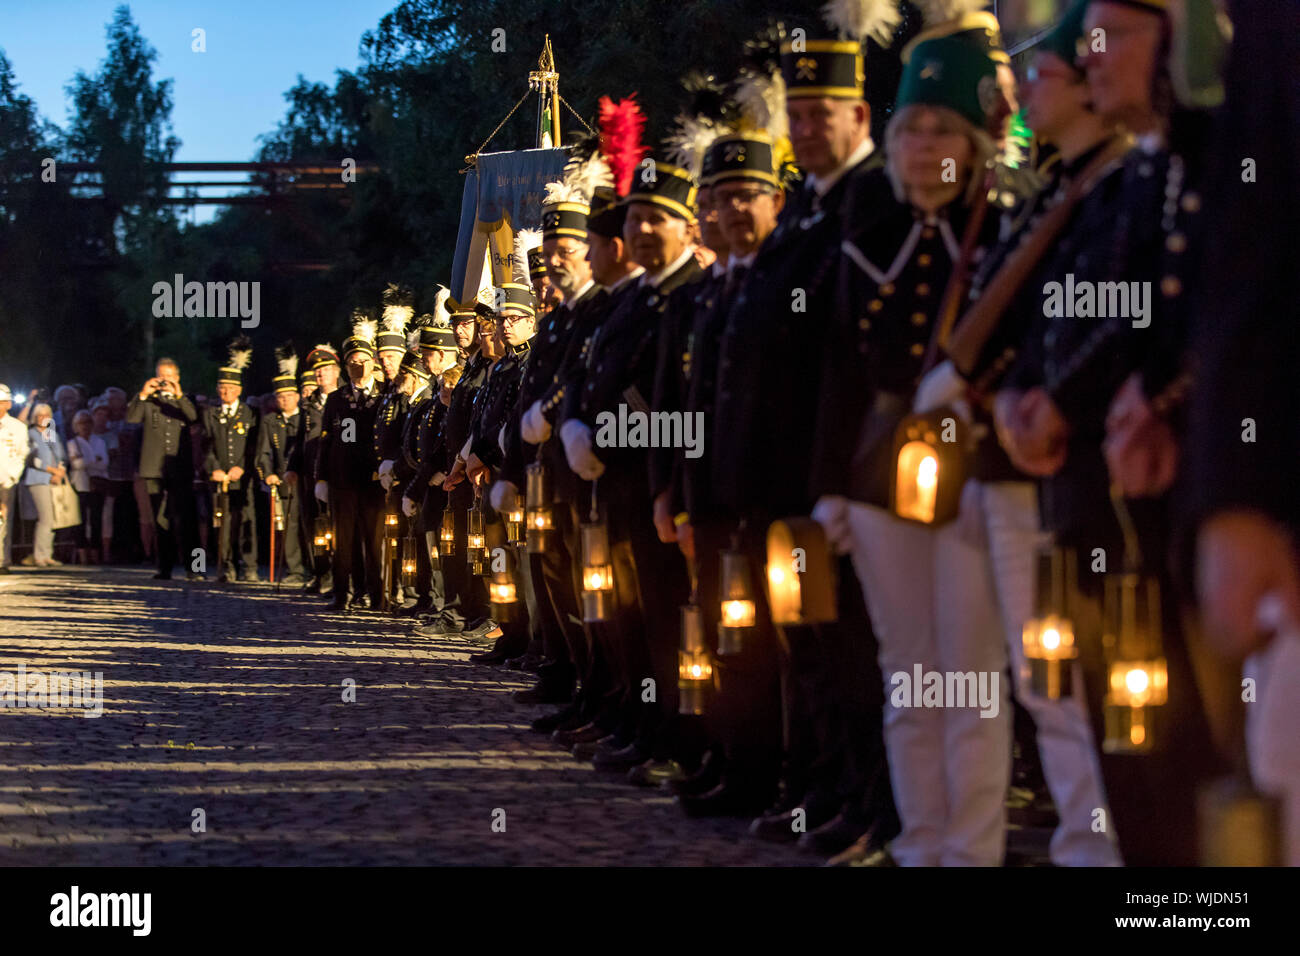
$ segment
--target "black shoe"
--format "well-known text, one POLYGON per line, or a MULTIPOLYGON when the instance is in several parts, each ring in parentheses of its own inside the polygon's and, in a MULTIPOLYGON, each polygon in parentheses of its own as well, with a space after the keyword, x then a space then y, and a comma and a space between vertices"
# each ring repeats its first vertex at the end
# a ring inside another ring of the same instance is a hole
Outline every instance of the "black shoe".
POLYGON ((683 794, 676 799, 686 814, 691 817, 718 817, 722 816, 745 817, 752 816, 760 812, 765 803, 764 794, 756 789, 731 783, 725 779, 712 789, 701 794, 683 794))
POLYGON ((306 595, 318 595, 322 593, 321 583, 318 578, 315 578, 305 583, 302 588, 302 593, 306 595))
POLYGON ((614 734, 608 734, 594 741, 581 741, 575 742, 571 749, 571 753, 579 760, 592 760, 599 753, 612 754, 625 749, 631 742, 629 738, 614 734))
POLYGON ((349 603, 346 597, 339 597, 334 599, 328 606, 328 609, 337 612, 343 612, 349 609, 349 603))
POLYGON ((665 785, 674 795, 697 795, 702 794, 716 787, 721 780, 725 760, 720 750, 708 750, 702 759, 699 768, 682 780, 668 781, 665 785))
POLYGON ((305 580, 302 575, 294 574, 290 574, 283 579, 280 584, 285 587, 297 588, 305 585, 305 580))
POLYGON ((679 763, 674 760, 656 760, 652 759, 629 770, 627 776, 628 782, 638 786, 647 787, 658 787, 663 786, 674 780, 683 780, 687 777, 679 763))
POLYGON ((567 748, 571 748, 578 743, 593 743, 607 736, 607 731, 596 723, 592 722, 573 729, 556 729, 551 738, 557 743, 567 748))
MULTIPOLYGON (((751 835, 773 842, 792 843, 809 832, 821 827, 836 815, 837 801, 820 795, 816 790, 806 793, 801 803, 795 806, 776 804, 753 821, 749 829, 751 835)), ((853 834, 854 839, 861 834, 860 830, 853 834)))
POLYGON ((206 582, 206 576, 203 574, 195 572, 188 572, 186 576, 187 582, 206 582))
POLYGON ((596 770, 625 773, 637 766, 645 763, 651 757, 635 742, 617 751, 605 751, 598 749, 591 760, 596 770))
POLYGON ((260 578, 256 571, 244 571, 239 577, 239 581, 242 583, 248 583, 255 584, 260 583, 260 578))
POLYGON ((511 696, 515 702, 526 705, 541 704, 566 704, 572 702, 573 692, 572 686, 557 685, 540 679, 532 688, 516 692, 511 696))
POLYGON ((839 855, 859 841, 870 830, 870 825, 862 819, 860 813, 842 811, 829 820, 809 830, 798 838, 799 847, 815 854, 829 858, 839 855))
POLYGON ((171 580, 171 572, 156 572, 152 577, 153 580, 171 580))
POLYGON ((480 641, 500 637, 502 632, 498 624, 490 619, 485 619, 477 627, 468 627, 461 632, 461 636, 473 640, 480 641))
POLYGON ((360 610, 370 610, 372 602, 369 595, 359 595, 354 597, 349 604, 349 609, 360 610))
POLYGON ((414 627, 412 634, 423 637, 439 637, 461 633, 461 625, 447 613, 443 612, 428 622, 414 627))
POLYGON ((536 732, 550 735, 566 722, 576 716, 579 710, 579 706, 576 700, 558 710, 537 718, 530 724, 530 729, 536 732))
POLYGON ((414 604, 409 607, 399 609, 398 613, 403 616, 410 617, 415 617, 430 611, 433 607, 433 600, 431 595, 426 595, 418 598, 414 604))
POLYGON ((473 664, 488 666, 496 666, 502 664, 506 659, 506 652, 494 649, 484 652, 470 655, 469 660, 473 664))

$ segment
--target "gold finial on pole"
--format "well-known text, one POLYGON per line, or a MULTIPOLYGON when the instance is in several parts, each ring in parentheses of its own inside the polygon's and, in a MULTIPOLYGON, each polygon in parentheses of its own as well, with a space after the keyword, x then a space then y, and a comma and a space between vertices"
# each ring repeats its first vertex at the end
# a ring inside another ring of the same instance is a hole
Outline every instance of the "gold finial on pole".
POLYGON ((551 43, 547 34, 544 41, 544 48, 538 62, 538 69, 529 73, 529 88, 539 92, 539 102, 537 132, 537 147, 545 146, 544 137, 549 134, 551 146, 561 145, 558 83, 559 75, 556 70, 551 43), (549 125, 546 121, 549 112, 549 125))

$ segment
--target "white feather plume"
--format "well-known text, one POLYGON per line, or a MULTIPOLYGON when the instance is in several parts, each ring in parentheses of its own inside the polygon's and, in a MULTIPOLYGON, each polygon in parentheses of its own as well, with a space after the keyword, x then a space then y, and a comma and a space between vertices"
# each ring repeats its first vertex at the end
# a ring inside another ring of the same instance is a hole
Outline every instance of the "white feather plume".
POLYGON ((897 0, 830 0, 822 8, 822 15, 826 22, 844 35, 857 40, 873 39, 882 46, 889 46, 894 32, 902 21, 902 15, 897 0))
POLYGON ((368 317, 364 311, 358 310, 353 313, 352 327, 353 331, 353 337, 369 343, 373 345, 376 339, 379 324, 374 320, 368 317))
POLYGON ((701 174, 704 157, 709 147, 718 136, 730 131, 721 128, 707 117, 679 114, 676 118, 674 128, 665 139, 667 146, 667 157, 668 161, 688 171, 697 180, 701 174))
POLYGON ((588 201, 578 189, 566 181, 560 180, 546 184, 543 202, 547 204, 566 202, 582 203, 588 201))
POLYGON ((512 281, 527 285, 531 285, 530 271, 528 261, 528 252, 542 245, 543 236, 540 230, 522 229, 514 235, 512 281))
POLYGON ((589 203, 597 188, 604 187, 613 188, 614 184, 612 172, 608 162, 598 153, 584 161, 570 160, 565 167, 565 181, 582 195, 581 202, 589 203))
POLYGON ((450 296, 450 291, 447 287, 439 285, 434 304, 432 325, 441 328, 451 328, 450 314, 446 304, 450 296))
POLYGON ((299 365, 299 359, 296 353, 291 350, 287 350, 277 356, 277 365, 280 376, 296 376, 299 365))
POLYGON ((243 371, 250 363, 253 350, 251 344, 247 337, 242 336, 229 345, 228 354, 229 368, 243 371))
POLYGON ((958 19, 966 14, 986 9, 988 5, 988 0, 911 0, 921 12, 924 26, 928 27, 958 19))
POLYGON ((750 128, 766 130, 777 140, 787 137, 789 132, 786 108, 786 86, 782 74, 766 74, 747 69, 741 72, 735 96, 745 122, 750 128))

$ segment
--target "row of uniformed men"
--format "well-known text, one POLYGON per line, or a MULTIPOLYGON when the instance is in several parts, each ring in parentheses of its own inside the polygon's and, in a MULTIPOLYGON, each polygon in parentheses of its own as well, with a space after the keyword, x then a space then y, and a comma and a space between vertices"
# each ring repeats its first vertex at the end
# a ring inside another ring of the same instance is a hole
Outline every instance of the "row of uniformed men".
POLYGON ((783 46, 784 115, 723 131, 690 168, 654 159, 652 177, 610 163, 614 187, 582 192, 589 170, 574 168, 544 206, 542 260, 562 304, 541 316, 527 285, 506 284, 495 312, 501 344, 483 338, 444 404, 412 381, 416 401, 374 430, 379 449, 347 448, 344 425, 380 415, 364 334, 344 344, 350 382, 325 404, 316 495, 331 502, 336 524, 335 592, 349 573, 348 514, 376 523, 384 492, 427 535, 453 516, 454 543, 441 557, 441 608, 416 625, 416 635, 500 634, 478 661, 533 668, 539 680, 520 700, 561 705, 533 725, 599 768, 673 790, 688 814, 755 815, 754 832, 862 863, 999 865, 1005 856, 1014 702, 1029 713, 1058 820, 1050 854, 1060 864, 1193 863, 1195 788, 1219 763, 1170 568, 1170 488, 1190 365, 1185 315, 1206 146, 1206 114, 1170 108, 1168 77, 1171 23, 1161 0, 1081 0, 1037 46, 1018 92, 992 15, 977 11, 927 28, 905 53, 905 70, 882 148, 873 143, 863 89, 863 23, 840 24, 841 37, 783 46), (834 620, 791 617, 762 586, 772 522, 812 514, 838 557, 821 567, 838 582, 834 620), (1067 610, 1077 639, 1073 697, 1036 693, 1027 678, 1055 648, 1023 639, 1035 607, 1037 557, 1047 543, 1085 558, 1067 610), (1105 582, 1118 569, 1148 576, 1168 597, 1150 619, 1119 689, 1108 681, 1118 653, 1101 642, 1105 582), (497 622, 465 560, 471 522, 482 521, 487 553, 502 547, 524 488, 537 547, 504 549, 528 613, 497 622), (608 423, 642 411, 704 416, 703 455, 620 442, 608 423), (1149 283, 1159 292, 1146 313, 1090 316, 1045 306, 1050 288, 1096 289, 1103 283, 1149 283), (897 436, 909 412, 961 422, 965 453, 955 457, 921 426, 911 513, 900 516, 897 436), (979 708, 899 693, 900 675, 1003 675, 979 708), (1034 182, 1007 159, 1006 132, 1020 93, 1037 140, 1057 155, 1034 182), (790 187, 772 125, 784 117, 803 182, 790 187), (1105 51, 1086 44, 1097 29, 1110 39, 1105 51), (390 438, 398 420, 414 451, 390 438))

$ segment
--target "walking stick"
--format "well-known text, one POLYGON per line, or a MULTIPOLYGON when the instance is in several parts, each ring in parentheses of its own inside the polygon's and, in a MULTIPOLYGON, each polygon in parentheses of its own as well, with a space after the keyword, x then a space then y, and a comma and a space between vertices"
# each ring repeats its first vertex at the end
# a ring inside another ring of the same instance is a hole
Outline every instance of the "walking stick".
POLYGON ((229 519, 225 513, 228 509, 228 481, 224 479, 221 483, 220 497, 218 502, 213 505, 213 524, 218 530, 217 550, 218 562, 218 577, 222 573, 224 566, 224 525, 229 519))
POLYGON ((283 528, 283 519, 277 512, 278 497, 277 486, 271 484, 269 488, 270 496, 270 516, 271 522, 269 532, 269 545, 270 549, 269 566, 270 583, 275 584, 276 578, 275 574, 276 566, 276 550, 275 545, 276 531, 283 528))

